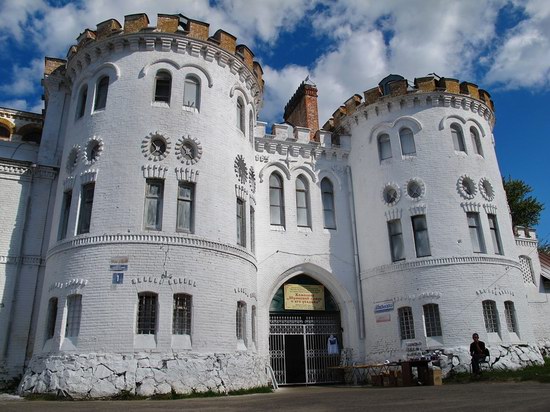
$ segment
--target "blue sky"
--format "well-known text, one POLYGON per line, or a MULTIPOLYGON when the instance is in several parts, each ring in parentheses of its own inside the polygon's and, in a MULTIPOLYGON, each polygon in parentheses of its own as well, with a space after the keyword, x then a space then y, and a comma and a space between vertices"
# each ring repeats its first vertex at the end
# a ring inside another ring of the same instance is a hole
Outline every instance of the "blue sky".
POLYGON ((211 34, 221 28, 237 36, 238 42, 248 44, 263 67, 266 82, 265 99, 260 119, 269 123, 281 121, 284 106, 302 80, 310 74, 319 88, 320 124, 324 123, 333 111, 349 97, 373 87, 389 73, 401 74, 410 80, 431 73, 473 82, 490 92, 495 103, 497 120, 494 132, 501 173, 527 182, 534 190, 534 195, 547 205, 537 229, 539 238, 550 241, 550 185, 546 173, 550 140, 550 1, 546 0, 348 0, 155 0, 79 0, 0 0, 0 14, 3 18, 0 28, 0 106, 38 112, 42 108, 40 80, 42 76, 44 56, 64 58, 68 48, 85 28, 95 29, 96 24, 112 17, 122 23, 126 14, 145 12, 154 26, 157 13, 181 13, 191 18, 209 22, 211 34))

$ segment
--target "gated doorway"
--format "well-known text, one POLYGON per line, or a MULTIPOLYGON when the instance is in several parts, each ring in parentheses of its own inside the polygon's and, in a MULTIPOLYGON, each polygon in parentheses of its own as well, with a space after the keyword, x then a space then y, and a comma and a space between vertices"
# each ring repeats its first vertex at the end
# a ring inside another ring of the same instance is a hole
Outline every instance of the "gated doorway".
POLYGON ((270 309, 270 325, 269 344, 271 364, 278 385, 329 383, 342 381, 342 374, 336 369, 329 368, 340 364, 340 355, 339 350, 342 346, 342 339, 340 319, 340 313, 337 305, 329 291, 323 288, 324 294, 324 307, 310 310, 285 309, 285 299, 284 286, 288 284, 319 285, 318 282, 308 276, 300 275, 286 282, 274 296, 270 309))

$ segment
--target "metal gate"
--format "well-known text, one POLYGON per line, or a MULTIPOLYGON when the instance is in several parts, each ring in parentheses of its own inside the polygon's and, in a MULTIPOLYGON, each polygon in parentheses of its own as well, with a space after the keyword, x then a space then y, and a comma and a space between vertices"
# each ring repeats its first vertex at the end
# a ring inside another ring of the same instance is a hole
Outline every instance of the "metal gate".
POLYGON ((337 369, 328 369, 333 366, 339 366, 340 360, 340 354, 328 355, 328 338, 333 334, 338 340, 338 346, 342 347, 340 320, 340 312, 330 312, 316 313, 309 312, 305 313, 270 313, 270 330, 269 343, 271 366, 279 385, 296 384, 331 383, 342 381, 342 373, 337 369))

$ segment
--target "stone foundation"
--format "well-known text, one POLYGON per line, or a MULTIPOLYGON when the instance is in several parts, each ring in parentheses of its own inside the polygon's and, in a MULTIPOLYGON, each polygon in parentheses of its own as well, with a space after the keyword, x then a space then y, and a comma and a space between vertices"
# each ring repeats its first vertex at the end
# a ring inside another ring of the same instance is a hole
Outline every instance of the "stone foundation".
MULTIPOLYGON (((490 356, 489 363, 493 369, 498 369, 502 370, 511 369, 518 369, 533 365, 540 365, 544 364, 544 359, 540 347, 526 344, 502 344, 498 345, 487 346, 490 352, 490 356)), ((442 371, 444 377, 457 373, 470 373, 471 357, 469 351, 469 347, 456 347, 443 350, 440 363, 442 371)), ((546 350, 550 349, 550 344, 546 350)))
POLYGON ((267 360, 257 355, 240 352, 228 354, 152 353, 118 354, 59 354, 33 358, 30 363, 19 386, 19 392, 22 396, 34 393, 51 393, 60 394, 74 398, 100 398, 111 397, 123 392, 144 396, 149 396, 174 392, 178 394, 213 391, 219 393, 225 393, 235 390, 251 388, 268 385, 266 370, 267 360))

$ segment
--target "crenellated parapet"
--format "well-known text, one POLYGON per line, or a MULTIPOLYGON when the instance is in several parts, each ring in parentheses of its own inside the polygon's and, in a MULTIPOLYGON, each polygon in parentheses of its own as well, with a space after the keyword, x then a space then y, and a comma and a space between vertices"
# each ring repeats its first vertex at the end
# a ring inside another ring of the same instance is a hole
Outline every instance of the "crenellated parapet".
MULTIPOLYGON (((134 51, 156 51, 180 53, 203 59, 210 62, 215 61, 219 66, 229 68, 233 74, 237 75, 255 97, 256 103, 260 104, 264 86, 263 71, 260 64, 254 60, 254 54, 245 44, 237 44, 237 38, 223 30, 218 30, 211 36, 209 30, 209 24, 201 21, 190 19, 180 14, 158 14, 156 26, 152 27, 147 15, 142 13, 125 16, 123 26, 115 19, 109 19, 98 24, 96 30, 86 29, 77 37, 77 44, 70 47, 67 54, 67 60, 61 63, 66 69, 67 76, 72 83, 77 75, 88 66, 100 60, 104 60, 107 55, 125 50, 134 51)), ((45 75, 48 75, 48 66, 45 75)))
POLYGON ((408 80, 398 75, 389 75, 380 82, 378 86, 365 91, 362 96, 357 94, 350 97, 343 105, 336 109, 331 118, 323 125, 323 129, 329 131, 346 131, 345 120, 356 117, 360 113, 366 117, 373 115, 378 116, 386 112, 420 105, 454 107, 477 113, 492 124, 494 123, 494 105, 489 93, 472 83, 451 78, 429 76, 416 78, 411 86, 408 80))

